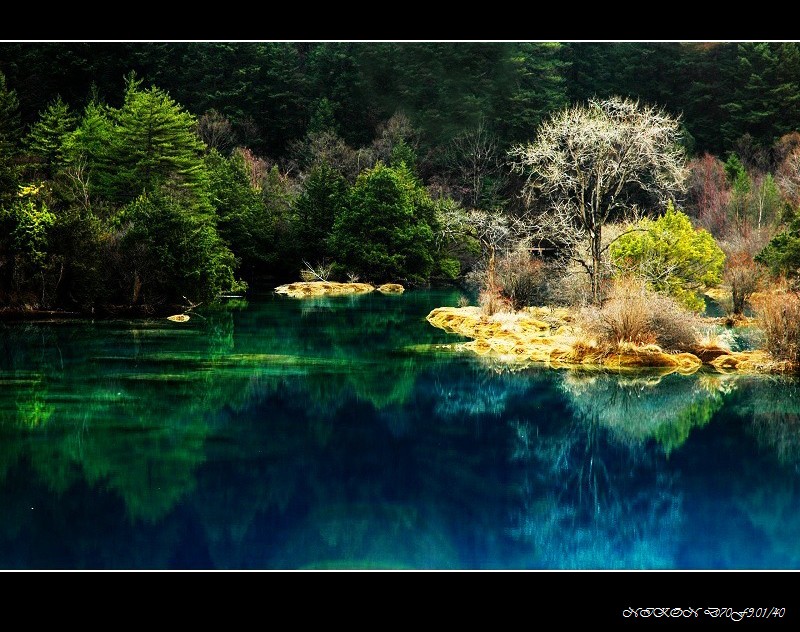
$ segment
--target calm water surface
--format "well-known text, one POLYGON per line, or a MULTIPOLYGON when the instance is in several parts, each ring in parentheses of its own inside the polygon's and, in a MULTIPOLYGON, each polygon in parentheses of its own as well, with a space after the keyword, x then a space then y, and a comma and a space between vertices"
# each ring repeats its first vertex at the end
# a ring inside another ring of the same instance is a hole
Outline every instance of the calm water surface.
POLYGON ((562 569, 800 569, 800 391, 795 381, 701 373, 690 376, 583 374, 537 368, 511 372, 473 355, 431 347, 462 340, 431 327, 423 318, 435 306, 457 304, 457 291, 416 291, 403 294, 300 300, 271 295, 201 311, 186 324, 164 320, 4 324, 0 330, 0 569, 303 569, 307 568, 562 569))

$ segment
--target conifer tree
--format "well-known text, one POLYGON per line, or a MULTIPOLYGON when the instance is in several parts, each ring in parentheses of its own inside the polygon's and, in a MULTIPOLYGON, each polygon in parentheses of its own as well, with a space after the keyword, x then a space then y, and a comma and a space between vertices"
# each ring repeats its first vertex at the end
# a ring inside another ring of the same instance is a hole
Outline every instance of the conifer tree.
POLYGON ((51 177, 54 173, 64 162, 64 143, 70 132, 74 130, 77 121, 76 117, 59 94, 40 115, 39 119, 32 127, 26 139, 26 143, 32 152, 40 157, 44 162, 46 175, 51 177))
POLYGON ((19 116, 19 103, 15 91, 7 88, 5 75, 0 71, 0 202, 4 202, 15 197, 18 183, 18 169, 14 161, 14 156, 17 150, 17 144, 20 136, 21 128, 19 116))
POLYGON ((196 118, 175 102, 168 94, 154 86, 145 90, 140 88, 141 81, 129 75, 123 107, 114 112, 115 130, 112 142, 116 158, 115 192, 117 201, 124 202, 134 199, 144 192, 153 192, 165 184, 200 195, 205 192, 208 178, 203 160, 204 146, 196 132, 196 118))

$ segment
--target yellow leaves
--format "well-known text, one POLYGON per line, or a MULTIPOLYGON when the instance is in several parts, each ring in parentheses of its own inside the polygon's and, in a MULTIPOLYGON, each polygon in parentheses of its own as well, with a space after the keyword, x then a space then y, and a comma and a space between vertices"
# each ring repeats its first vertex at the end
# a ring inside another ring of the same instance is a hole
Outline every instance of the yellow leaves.
POLYGON ((21 198, 28 197, 36 197, 39 193, 44 187, 44 182, 34 183, 24 186, 20 184, 19 190, 17 196, 21 198))

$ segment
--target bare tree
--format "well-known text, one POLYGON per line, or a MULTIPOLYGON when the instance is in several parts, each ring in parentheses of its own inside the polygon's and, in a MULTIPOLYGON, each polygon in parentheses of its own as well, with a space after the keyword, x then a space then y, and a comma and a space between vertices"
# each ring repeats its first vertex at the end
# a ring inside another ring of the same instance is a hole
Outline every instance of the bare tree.
POLYGON ((800 148, 795 148, 792 152, 787 155, 778 167, 778 183, 782 191, 794 207, 800 204, 800 148))
POLYGON ((419 132, 414 127, 409 117, 401 111, 397 111, 386 121, 378 126, 376 136, 369 148, 370 154, 374 157, 374 161, 381 160, 387 164, 391 160, 393 147, 402 142, 415 151, 419 145, 419 132))
POLYGON ((466 131, 452 140, 446 154, 447 162, 457 178, 464 201, 473 208, 481 207, 484 199, 495 199, 503 184, 505 162, 500 152, 496 136, 488 128, 482 119, 476 128, 466 131))
POLYGON ((81 155, 64 169, 64 175, 68 184, 68 188, 73 197, 81 206, 86 211, 91 210, 90 189, 87 161, 84 155, 81 155))
POLYGON ((661 203, 685 189, 687 174, 684 151, 680 144, 680 121, 658 108, 627 99, 613 97, 606 100, 590 100, 588 105, 577 105, 557 113, 541 126, 533 143, 513 147, 510 151, 515 169, 527 177, 522 193, 529 203, 536 194, 544 197, 548 207, 536 220, 533 237, 562 246, 570 257, 580 262, 590 277, 594 302, 600 302, 603 253, 611 243, 603 244, 602 229, 607 222, 634 212, 642 202, 661 203), (579 253, 581 245, 588 246, 590 256, 586 259, 579 253))
POLYGON ((742 231, 732 235, 728 240, 721 242, 720 246, 726 255, 725 268, 723 276, 731 291, 730 301, 723 304, 727 311, 737 315, 742 314, 752 294, 759 290, 764 277, 764 270, 755 261, 755 257, 768 243, 774 232, 763 229, 753 229, 749 224, 745 224, 742 231))
POLYGON ((727 181, 723 163, 718 158, 706 153, 701 157, 693 159, 688 165, 689 173, 689 182, 688 191, 689 209, 698 224, 717 237, 724 235, 728 229, 728 207, 731 197, 730 186, 727 181))
POLYGON ((271 166, 265 160, 255 155, 250 149, 243 147, 239 147, 235 150, 235 154, 242 160, 252 188, 257 191, 261 191, 268 172, 271 166))
POLYGON ((205 144, 210 148, 214 148, 222 153, 226 153, 232 149, 236 142, 236 135, 232 125, 228 119, 215 109, 210 109, 197 119, 197 130, 198 134, 205 144))

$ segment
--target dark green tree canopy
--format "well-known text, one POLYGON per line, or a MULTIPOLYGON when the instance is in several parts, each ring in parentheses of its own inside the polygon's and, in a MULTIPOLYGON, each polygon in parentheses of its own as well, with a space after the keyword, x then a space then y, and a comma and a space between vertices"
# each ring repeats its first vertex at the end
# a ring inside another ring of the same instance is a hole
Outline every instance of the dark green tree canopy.
POLYGON ((434 269, 433 244, 434 205, 427 193, 418 183, 405 165, 392 168, 379 162, 374 168, 362 173, 351 190, 347 202, 335 220, 329 243, 330 250, 336 253, 336 261, 348 271, 359 274, 362 278, 377 281, 392 281, 405 280, 415 282, 426 280, 434 269))
POLYGON ((30 151, 42 159, 48 175, 52 175, 56 169, 64 163, 65 153, 65 142, 68 136, 74 129, 78 119, 72 112, 68 104, 64 102, 59 94, 40 115, 39 119, 32 127, 26 139, 27 145, 30 151))

